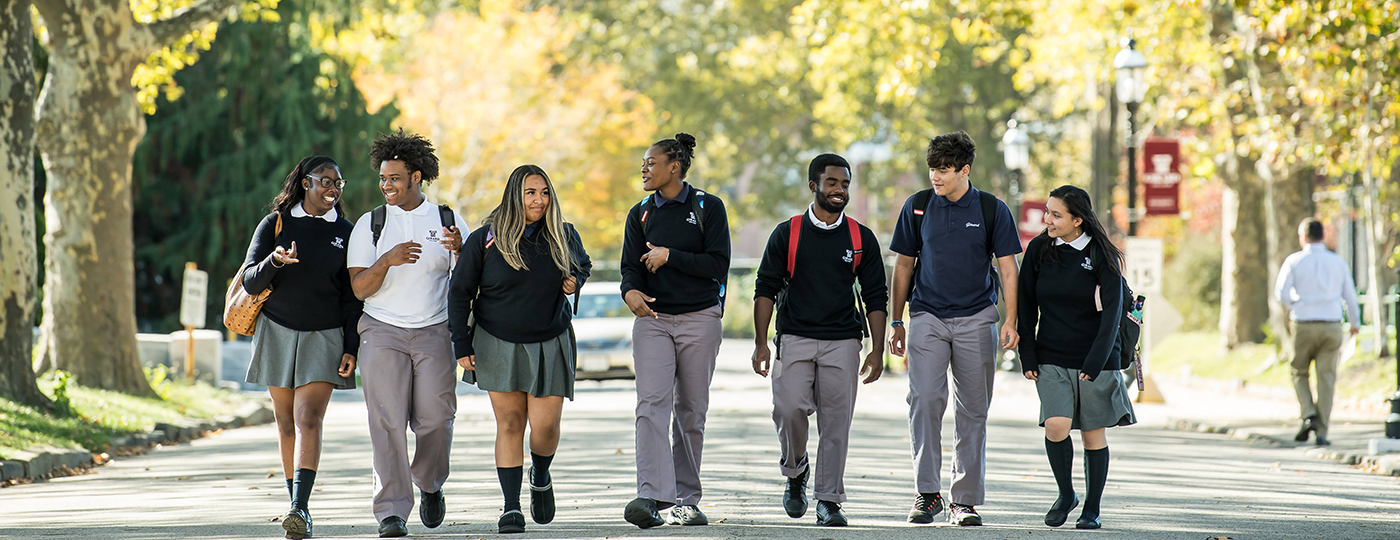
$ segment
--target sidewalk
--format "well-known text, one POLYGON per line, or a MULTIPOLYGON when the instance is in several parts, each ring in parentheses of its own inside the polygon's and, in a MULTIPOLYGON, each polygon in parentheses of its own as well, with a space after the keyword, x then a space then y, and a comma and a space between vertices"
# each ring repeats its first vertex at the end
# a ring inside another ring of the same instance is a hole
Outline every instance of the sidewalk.
POLYGON ((1303 443, 1293 441, 1299 426, 1296 398, 1291 388, 1273 387, 1240 388, 1226 381, 1197 378, 1153 376, 1166 400, 1166 404, 1135 404, 1140 423, 1181 431, 1222 434, 1245 442, 1295 449, 1307 457, 1352 465, 1372 473, 1389 476, 1400 476, 1400 453, 1371 455, 1368 448, 1370 439, 1384 438, 1384 420, 1389 411, 1386 403, 1377 398, 1374 403, 1338 400, 1333 412, 1329 447, 1317 447, 1311 438, 1303 443))

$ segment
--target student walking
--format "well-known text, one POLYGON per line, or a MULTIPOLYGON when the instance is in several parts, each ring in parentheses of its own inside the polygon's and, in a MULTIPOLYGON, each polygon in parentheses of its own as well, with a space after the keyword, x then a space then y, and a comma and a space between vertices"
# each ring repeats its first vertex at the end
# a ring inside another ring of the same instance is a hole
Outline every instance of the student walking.
POLYGON ((917 495, 907 520, 914 523, 930 523, 944 508, 941 477, 942 459, 940 430, 948 398, 948 378, 950 371, 954 385, 955 415, 950 522, 964 526, 982 525, 982 519, 974 507, 985 503, 985 459, 987 414, 992 394, 997 346, 1012 350, 1019 341, 1014 322, 1017 308, 1017 270, 1015 256, 1022 250, 1009 207, 992 195, 973 188, 969 180, 976 152, 974 142, 962 131, 937 136, 930 141, 926 157, 932 188, 908 198, 900 214, 890 247, 898 255, 892 283, 891 352, 900 357, 906 355, 906 331, 902 317, 906 299, 910 300, 911 317, 907 337, 909 378, 910 428, 917 495), (1008 321, 997 334, 998 273, 1008 321))
POLYGON ((624 519, 644 529, 664 524, 705 525, 709 520, 698 507, 702 492, 699 476, 710 385, 721 340, 722 304, 730 257, 727 215, 722 200, 683 181, 693 161, 696 139, 687 133, 652 144, 644 156, 641 171, 643 189, 652 192, 627 214, 621 264, 622 293, 634 316, 633 343, 637 390, 636 431, 637 497, 625 507, 624 519), (658 511, 671 509, 664 521, 658 511))
POLYGON ((441 489, 449 474, 449 457, 456 409, 455 366, 448 326, 447 296, 452 259, 462 244, 461 217, 445 205, 439 207, 426 199, 421 188, 438 177, 438 160, 428 139, 401 131, 377 138, 369 152, 386 204, 360 217, 351 236, 347 264, 356 296, 365 300, 364 316, 359 320, 363 390, 368 412, 374 474, 374 512, 381 537, 399 537, 407 535, 406 519, 413 507, 412 489, 415 484, 420 488, 420 518, 425 527, 434 528, 441 524, 447 510, 441 489), (414 431, 417 447, 411 461, 407 452, 406 429, 414 431))
POLYGON ((1100 502, 1107 478, 1109 455, 1106 427, 1133 425, 1136 421, 1122 375, 1121 346, 1118 336, 1125 302, 1122 272, 1122 253, 1111 241, 1092 210, 1088 194, 1080 188, 1066 185, 1052 191, 1046 204, 1045 231, 1029 243, 1020 274, 1018 333, 1023 336, 1019 348, 1025 377, 1035 382, 1041 404, 1040 423, 1045 429, 1045 450, 1060 493, 1045 517, 1045 523, 1055 528, 1065 523, 1069 513, 1080 503, 1072 484, 1074 449, 1070 431, 1079 429, 1084 452, 1087 495, 1076 529, 1100 529, 1100 502))
POLYGON ((591 270, 591 262, 574 227, 564 221, 557 194, 545 171, 533 164, 517 167, 508 178, 501 202, 474 233, 468 236, 452 277, 449 301, 449 317, 456 360, 464 370, 463 382, 474 383, 489 394, 496 421, 495 464, 504 497, 504 511, 498 522, 499 533, 524 533, 525 523, 520 504, 525 427, 529 423, 531 461, 530 480, 532 520, 542 525, 552 522, 556 510, 549 468, 560 438, 560 419, 564 397, 573 400, 576 348, 571 327, 572 310, 567 298, 581 289, 591 270))
POLYGON ((811 469, 807 449, 810 415, 817 413, 819 450, 813 496, 817 501, 817 524, 825 526, 848 525, 840 505, 845 502, 844 475, 858 379, 868 384, 878 379, 883 372, 884 330, 888 293, 880 248, 873 232, 844 214, 851 183, 849 163, 837 154, 821 154, 809 163, 809 189, 815 198, 806 212, 778 225, 771 234, 757 273, 754 314, 756 344, 752 361, 755 372, 766 377, 772 373, 773 415, 781 450, 779 469, 787 480, 782 503, 789 517, 802 518, 808 507, 805 490, 811 469), (777 305, 776 359, 767 346, 768 327, 777 305), (862 338, 868 328, 873 347, 861 364, 862 338), (852 293, 859 280, 859 298, 852 293))
POLYGON ((308 507, 321 454, 322 422, 333 389, 353 389, 359 340, 355 325, 361 315, 362 303, 354 296, 346 269, 346 241, 353 227, 343 214, 340 198, 345 184, 335 160, 321 155, 303 158, 287 176, 281 192, 271 201, 272 212, 261 221, 253 236, 239 280, 250 296, 271 289, 259 312, 253 336, 253 351, 246 381, 269 387, 278 433, 278 448, 292 506, 281 521, 287 538, 309 538, 314 530, 308 507))
POLYGON ((1360 328, 1360 311, 1351 272, 1342 258, 1326 248, 1322 223, 1313 218, 1307 218, 1299 225, 1299 241, 1303 249, 1290 255, 1280 267, 1274 295, 1289 312, 1293 327, 1293 358, 1290 366, 1296 394, 1299 402, 1302 424, 1295 438, 1299 442, 1307 442, 1310 431, 1316 435, 1315 443, 1319 446, 1329 445, 1328 433, 1334 393, 1338 355, 1343 340, 1342 325, 1342 311, 1345 306, 1350 336, 1357 336, 1360 328), (1309 379, 1309 367, 1314 366, 1317 374, 1317 392, 1315 401, 1309 379))

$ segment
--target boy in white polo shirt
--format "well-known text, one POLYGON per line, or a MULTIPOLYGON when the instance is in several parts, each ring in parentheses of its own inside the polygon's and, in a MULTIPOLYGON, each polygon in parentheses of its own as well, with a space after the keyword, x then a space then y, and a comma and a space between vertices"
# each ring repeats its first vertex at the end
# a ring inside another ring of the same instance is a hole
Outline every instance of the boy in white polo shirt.
POLYGON ((359 218, 350 237, 347 264, 354 292, 367 306, 359 323, 362 384, 368 412, 374 474, 374 511, 381 537, 399 537, 407 535, 406 519, 413 506, 412 487, 415 483, 421 491, 420 518, 427 528, 438 527, 445 515, 445 502, 441 489, 447 478, 456 404, 455 362, 448 327, 447 295, 450 271, 466 230, 456 226, 464 220, 444 204, 440 207, 426 200, 421 187, 438 177, 438 160, 428 139, 401 131, 376 139, 370 153, 387 204, 359 218), (412 427, 416 438, 416 451, 410 464, 407 450, 406 429, 412 427))

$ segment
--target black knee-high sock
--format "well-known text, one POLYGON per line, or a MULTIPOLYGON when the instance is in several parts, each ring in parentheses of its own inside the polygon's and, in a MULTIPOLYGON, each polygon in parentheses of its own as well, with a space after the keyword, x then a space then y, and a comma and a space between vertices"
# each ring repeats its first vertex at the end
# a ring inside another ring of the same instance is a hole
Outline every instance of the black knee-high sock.
POLYGON ((1085 466, 1087 495, 1083 511, 1084 515, 1096 517, 1100 515, 1100 504, 1103 491, 1105 487, 1108 472, 1110 456, 1108 446, 1101 449, 1085 451, 1085 466))
POLYGON ((293 486, 294 490, 293 506, 304 510, 308 508, 309 499, 313 490, 316 474, 316 470, 301 468, 294 472, 293 486))
POLYGON ((532 486, 539 487, 550 486, 551 478, 548 471, 554 455, 544 456, 531 452, 531 456, 533 473, 531 479, 532 486))
POLYGON ((504 511, 521 510, 520 499, 521 484, 523 475, 523 466, 517 466, 515 467, 497 467, 497 473, 504 497, 504 511))
POLYGON ((289 500, 294 501, 295 499, 294 480, 291 478, 287 478, 286 481, 287 488, 289 495, 289 500))
POLYGON ((1075 496, 1072 480, 1074 449, 1071 437, 1067 437, 1059 442, 1050 441, 1047 437, 1045 441, 1046 452, 1049 463, 1057 484, 1059 495, 1054 507, 1068 506, 1075 496))

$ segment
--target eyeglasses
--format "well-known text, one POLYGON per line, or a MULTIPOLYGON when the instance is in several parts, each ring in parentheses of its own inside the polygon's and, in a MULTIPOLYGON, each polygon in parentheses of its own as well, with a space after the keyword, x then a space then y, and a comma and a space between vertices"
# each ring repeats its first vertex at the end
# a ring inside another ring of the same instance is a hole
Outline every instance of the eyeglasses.
POLYGON ((337 180, 333 180, 329 178, 318 177, 313 175, 308 174, 307 177, 312 179, 318 182, 322 188, 327 189, 334 187, 339 190, 342 190, 346 184, 346 180, 342 179, 337 180))

